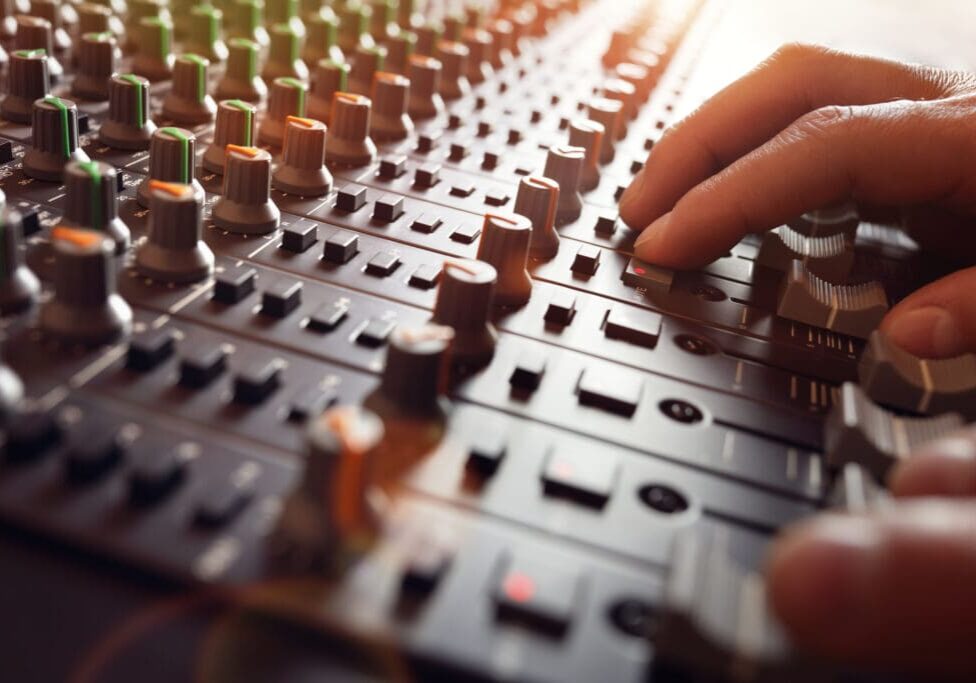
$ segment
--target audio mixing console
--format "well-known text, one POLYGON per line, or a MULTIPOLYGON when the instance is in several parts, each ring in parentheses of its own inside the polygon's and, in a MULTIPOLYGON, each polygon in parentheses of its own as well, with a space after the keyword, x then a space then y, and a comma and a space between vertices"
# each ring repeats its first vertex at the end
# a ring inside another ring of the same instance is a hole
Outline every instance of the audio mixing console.
POLYGON ((632 258, 634 233, 617 219, 616 202, 665 128, 708 93, 700 75, 722 69, 715 45, 741 26, 737 11, 775 18, 778 4, 687 0, 555 0, 486 2, 105 0, 91 3, 0 1, 3 85, 0 101, 0 311, 2 318, 0 505, 4 551, 0 573, 7 621, 24 627, 4 636, 5 680, 351 680, 661 681, 866 679, 794 653, 766 608, 760 572, 764 550, 776 529, 826 508, 885 505, 882 477, 913 445, 976 418, 976 358, 930 362, 911 357, 874 331, 888 307, 920 284, 949 271, 895 228, 861 221, 853 206, 824 209, 747 240, 700 272, 670 272, 632 258))

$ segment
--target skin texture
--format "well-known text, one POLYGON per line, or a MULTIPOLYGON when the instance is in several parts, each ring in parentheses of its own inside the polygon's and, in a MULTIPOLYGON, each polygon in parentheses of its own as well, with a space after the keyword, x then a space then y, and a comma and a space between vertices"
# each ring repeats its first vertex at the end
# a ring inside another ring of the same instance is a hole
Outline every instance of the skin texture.
MULTIPOLYGON (((793 45, 782 48, 752 72, 725 89, 664 135, 620 203, 621 218, 641 233, 634 246, 638 258, 678 270, 700 267, 724 254, 746 234, 771 229, 806 211, 853 199, 866 216, 897 216, 925 249, 946 254, 960 265, 958 271, 915 292, 892 309, 881 327, 900 346, 921 357, 940 358, 976 351, 976 150, 976 79, 973 75, 844 54, 817 47, 793 45)), ((976 680, 973 636, 976 632, 976 427, 954 438, 931 444, 895 468, 888 484, 899 501, 886 511, 859 516, 827 514, 787 529, 772 546, 767 567, 771 604, 797 645, 812 653, 858 665, 919 674, 923 680, 976 680)))

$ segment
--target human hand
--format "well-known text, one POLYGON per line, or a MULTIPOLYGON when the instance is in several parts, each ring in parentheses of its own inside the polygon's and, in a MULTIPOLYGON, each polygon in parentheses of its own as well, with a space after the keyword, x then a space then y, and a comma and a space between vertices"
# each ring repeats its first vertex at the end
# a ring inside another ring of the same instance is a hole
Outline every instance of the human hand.
MULTIPOLYGON (((905 207, 911 224, 921 226, 920 242, 948 246, 957 255, 976 252, 976 77, 968 74, 838 53, 823 48, 795 45, 784 47, 750 74, 733 83, 664 135, 621 200, 620 215, 631 227, 643 230, 634 247, 638 258, 671 268, 698 268, 722 255, 748 233, 772 229, 805 212, 851 199, 866 207, 905 207)), ((881 328, 899 345, 919 357, 951 357, 976 348, 976 268, 967 268, 921 289, 892 308, 881 328)))

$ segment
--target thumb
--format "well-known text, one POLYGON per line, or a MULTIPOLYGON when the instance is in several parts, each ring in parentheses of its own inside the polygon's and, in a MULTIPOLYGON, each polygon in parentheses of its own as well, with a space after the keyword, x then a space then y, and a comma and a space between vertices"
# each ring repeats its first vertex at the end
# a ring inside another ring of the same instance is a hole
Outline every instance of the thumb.
POLYGON ((927 680, 944 677, 970 681, 976 673, 976 657, 972 657, 972 636, 976 628, 976 504, 929 500, 903 503, 887 511, 861 517, 837 515, 822 516, 791 530, 774 545, 767 569, 772 606, 799 647, 813 654, 871 669, 919 673, 927 680))
POLYGON ((881 328, 896 344, 914 355, 926 358, 943 358, 956 356, 969 352, 976 352, 976 268, 967 268, 937 281, 915 292, 892 309, 883 322, 881 328))

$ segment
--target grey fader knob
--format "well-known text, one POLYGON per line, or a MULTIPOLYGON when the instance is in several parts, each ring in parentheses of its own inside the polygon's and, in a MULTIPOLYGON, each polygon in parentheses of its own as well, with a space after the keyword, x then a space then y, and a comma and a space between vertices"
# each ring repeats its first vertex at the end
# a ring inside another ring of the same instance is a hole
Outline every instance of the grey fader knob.
POLYGON ((167 80, 171 77, 174 63, 174 56, 172 52, 172 24, 162 18, 155 16, 141 19, 135 30, 138 40, 137 52, 132 62, 132 69, 134 73, 145 77, 152 82, 167 80))
POLYGON ((413 124, 406 111, 411 81, 400 75, 383 72, 375 73, 372 95, 373 107, 370 131, 372 138, 378 142, 386 142, 404 140, 413 130, 413 124))
POLYGON ((560 193, 560 185, 553 180, 543 177, 528 177, 520 180, 514 206, 515 212, 529 219, 532 224, 532 231, 530 243, 530 256, 535 259, 550 260, 557 254, 559 246, 559 237, 555 230, 555 221, 560 193))
POLYGON ((241 234, 266 234, 274 231, 280 223, 280 212, 270 198, 271 156, 267 151, 257 148, 228 145, 222 196, 214 206, 211 217, 215 225, 230 232, 241 234))
POLYGON ((527 270, 527 262, 532 229, 532 225, 528 218, 517 214, 506 215, 486 214, 477 256, 479 260, 490 263, 499 274, 495 290, 495 303, 500 306, 511 307, 518 307, 527 303, 531 295, 532 283, 527 270))
POLYGON ((307 66, 300 58, 301 37, 297 34, 294 27, 287 23, 278 23, 271 27, 270 34, 270 46, 267 60, 262 71, 262 76, 267 82, 279 78, 293 78, 303 81, 309 81, 309 71, 307 66))
POLYGON ((184 47, 185 51, 191 53, 199 55, 213 62, 221 63, 228 58, 228 47, 221 38, 221 26, 223 15, 221 11, 209 5, 195 5, 190 11, 188 25, 188 33, 184 47))
POLYGON ((148 79, 132 74, 121 74, 112 76, 108 83, 109 91, 109 107, 108 116, 99 129, 99 140, 112 148, 126 150, 144 150, 149 148, 152 137, 156 130, 156 124, 150 119, 149 102, 149 93, 150 85, 148 79))
POLYGON ((330 59, 323 59, 316 64, 312 76, 312 82, 308 100, 307 115, 329 125, 333 97, 336 92, 346 92, 350 68, 348 64, 330 59))
POLYGON ((76 42, 75 50, 78 60, 77 71, 71 85, 71 91, 74 96, 93 101, 106 101, 109 97, 109 84, 116 65, 117 42, 111 33, 86 33, 76 42))
POLYGON ((157 180, 194 185, 202 189, 195 177, 195 157, 196 139, 194 134, 186 129, 171 127, 156 129, 152 139, 150 148, 149 175, 141 184, 137 193, 137 200, 142 207, 149 208, 149 180, 157 180))
POLYGON ((581 148, 584 150, 584 162, 580 180, 579 188, 581 192, 590 192, 599 185, 601 175, 600 170, 600 158, 605 130, 602 124, 588 119, 575 119, 570 123, 569 132, 569 146, 581 148))
POLYGON ((214 268, 214 256, 211 249, 201 240, 204 197, 202 192, 193 186, 154 180, 150 182, 150 213, 147 239, 140 245, 136 254, 136 267, 141 274, 160 282, 183 284, 201 281, 210 275, 214 268))
POLYGON ((447 385, 451 346, 455 332, 449 327, 429 324, 421 327, 398 326, 391 335, 381 382, 379 389, 365 400, 364 405, 389 420, 399 417, 443 417, 445 410, 442 404, 447 385))
POLYGON ((369 98, 355 94, 339 92, 334 95, 326 146, 326 163, 355 167, 370 165, 375 159, 377 151, 375 145, 369 136, 371 105, 369 98))
POLYGON ((265 82, 258 74, 258 63, 260 52, 260 45, 253 41, 242 38, 232 38, 228 44, 228 54, 227 65, 224 75, 218 82, 215 96, 220 99, 239 99, 247 102, 260 103, 267 97, 268 88, 265 82))
POLYGON ((333 178, 324 162, 326 142, 326 126, 321 122, 313 119, 289 117, 286 126, 283 150, 280 162, 273 174, 272 181, 273 186, 280 191, 301 196, 321 197, 327 195, 332 187, 333 178))
POLYGON ((54 295, 40 308, 39 327, 47 334, 62 342, 95 346, 112 342, 125 335, 131 330, 132 312, 129 306, 116 292, 116 276, 112 241, 99 232, 57 227, 51 233, 54 256, 54 295))
POLYGON ((559 202, 556 218, 556 225, 561 226, 577 220, 581 215, 583 202, 579 190, 580 180, 585 162, 585 149, 564 145, 549 148, 543 175, 557 182, 560 188, 559 202))
POLYGON ((408 112, 412 119, 420 121, 441 117, 445 114, 445 103, 439 92, 442 68, 442 63, 433 57, 414 55, 409 61, 407 74, 411 84, 408 102, 408 112))
POLYGON ((865 339, 877 328, 888 311, 889 305, 886 293, 882 285, 876 281, 850 286, 833 285, 813 274, 802 261, 793 260, 780 288, 777 314, 781 317, 854 337, 865 339))
POLYGON ((310 70, 321 60, 326 59, 341 63, 344 62, 344 55, 338 44, 338 34, 339 22, 333 11, 329 8, 319 8, 306 22, 307 33, 301 56, 310 70))
POLYGON ((441 79, 439 92, 444 100, 449 102, 464 98, 471 94, 471 87, 466 75, 469 52, 468 48, 461 43, 450 41, 440 41, 437 45, 437 57, 441 63, 442 67, 441 79))
POLYGON ((497 337, 491 318, 497 275, 495 268, 490 264, 481 261, 461 260, 449 260, 445 262, 432 318, 433 323, 450 327, 454 330, 453 356, 456 363, 474 368, 488 363, 493 355, 497 337))
POLYGON ((47 66, 50 77, 53 82, 57 82, 64 74, 63 67, 55 56, 53 41, 53 28, 50 22, 40 17, 34 16, 22 15, 17 18, 17 31, 14 42, 15 50, 22 51, 44 50, 48 60, 47 66))
POLYGON ((837 234, 843 234, 851 238, 855 237, 860 221, 860 217, 856 205, 852 203, 844 203, 835 206, 809 212, 788 223, 789 227, 805 236, 812 237, 827 237, 837 234))
POLYGON ((277 78, 272 84, 267 112, 259 128, 259 142, 275 147, 280 147, 283 142, 285 125, 288 116, 304 117, 306 108, 307 88, 303 82, 292 78, 277 78))
POLYGON ((255 137, 256 109, 252 104, 239 100, 224 100, 219 103, 217 110, 213 141, 204 154, 202 164, 204 168, 214 173, 223 174, 226 157, 226 145, 233 144, 248 147, 254 144, 255 137))
POLYGON ((600 155, 600 162, 605 165, 611 163, 615 157, 615 143, 618 137, 617 133, 623 118, 623 105, 620 101, 601 97, 592 99, 588 107, 588 117, 604 126, 604 133, 600 155))
POLYGON ((61 181, 65 164, 71 161, 88 161, 89 157, 79 146, 78 119, 78 108, 73 102, 52 96, 35 101, 32 119, 32 146, 24 155, 22 164, 24 173, 32 178, 54 182, 61 181))
POLYGON ((39 280, 31 270, 25 265, 21 248, 23 240, 23 227, 21 214, 5 207, 0 212, 0 315, 4 316, 20 312, 30 308, 37 299, 40 289, 39 280))
POLYGON ((352 65, 349 75, 348 92, 365 96, 370 96, 374 75, 382 70, 386 59, 386 49, 380 46, 364 46, 360 45, 352 57, 352 65))
POLYGON ((63 223, 68 227, 85 229, 104 233, 114 241, 116 254, 121 254, 128 248, 130 241, 130 230, 118 216, 117 181, 117 170, 112 166, 103 162, 89 161, 87 162, 72 162, 66 165, 64 173, 65 193, 65 205, 63 223))
POLYGON ((193 126, 213 122, 217 107, 213 98, 207 93, 209 60, 194 54, 183 54, 174 62, 172 85, 170 90, 163 100, 162 114, 176 123, 193 126))
POLYGON ((0 114, 6 119, 17 123, 26 124, 31 122, 34 101, 46 97, 50 91, 50 79, 47 54, 45 50, 19 50, 11 53, 8 68, 7 94, 0 105, 0 114))

